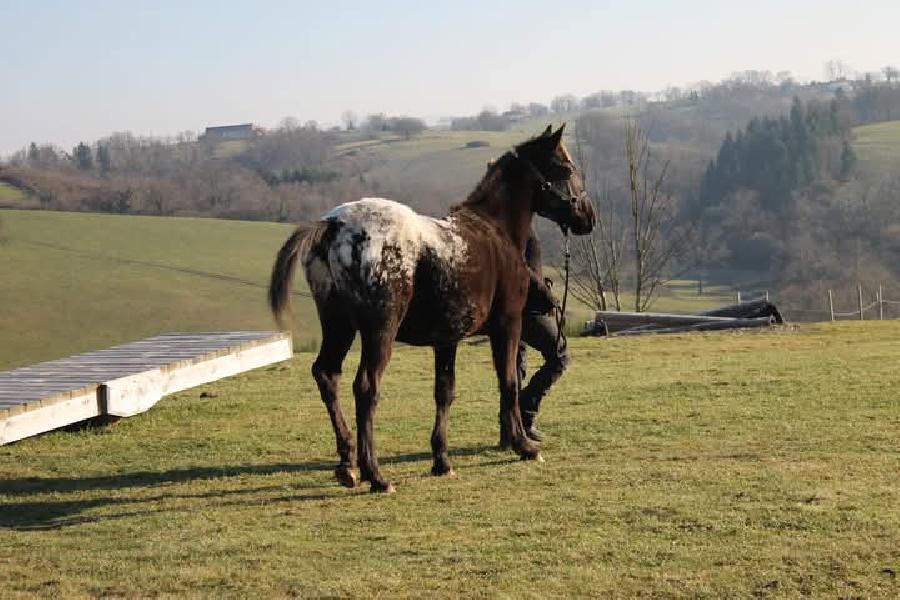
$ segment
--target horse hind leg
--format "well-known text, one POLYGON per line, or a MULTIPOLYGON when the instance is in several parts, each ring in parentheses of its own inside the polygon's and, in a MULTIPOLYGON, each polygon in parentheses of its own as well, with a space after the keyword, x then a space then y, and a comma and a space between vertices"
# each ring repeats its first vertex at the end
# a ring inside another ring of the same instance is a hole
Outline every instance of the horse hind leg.
POLYGON ((370 482, 372 492, 394 493, 394 486, 380 473, 374 442, 374 418, 380 395, 380 388, 382 376, 390 359, 397 328, 387 325, 381 326, 361 328, 362 351, 360 363, 353 386, 355 396, 357 428, 357 455, 359 464, 361 479, 370 482))
POLYGON ((345 313, 333 309, 335 303, 317 303, 323 334, 321 348, 311 370, 330 418, 335 435, 338 456, 340 461, 335 470, 335 477, 342 486, 353 488, 357 483, 355 474, 356 456, 352 432, 346 424, 339 398, 338 388, 341 375, 341 367, 355 337, 356 329, 345 313))

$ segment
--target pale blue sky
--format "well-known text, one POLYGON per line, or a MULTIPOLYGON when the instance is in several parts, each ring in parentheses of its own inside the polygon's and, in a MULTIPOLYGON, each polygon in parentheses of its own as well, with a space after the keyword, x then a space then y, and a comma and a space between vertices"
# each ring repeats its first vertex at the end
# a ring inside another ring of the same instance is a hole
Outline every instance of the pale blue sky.
POLYGON ((6 155, 32 140, 70 146, 80 140, 91 141, 115 131, 130 130, 139 134, 167 135, 217 124, 249 121, 271 126, 286 115, 336 124, 345 108, 363 114, 381 112, 428 117, 476 112, 488 104, 502 109, 511 102, 548 101, 555 95, 569 92, 581 95, 602 89, 654 90, 701 80, 716 80, 743 69, 788 70, 803 79, 823 78, 823 63, 837 57, 860 71, 900 63, 900 3, 896 0, 795 0, 717 1, 695 0, 565 1, 341 2, 126 1, 0 0, 0 155, 6 155))

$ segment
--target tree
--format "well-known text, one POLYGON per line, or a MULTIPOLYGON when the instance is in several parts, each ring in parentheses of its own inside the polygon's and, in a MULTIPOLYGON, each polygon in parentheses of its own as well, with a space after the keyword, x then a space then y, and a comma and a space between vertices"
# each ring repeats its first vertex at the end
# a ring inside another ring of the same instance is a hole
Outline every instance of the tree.
POLYGON ((554 113, 563 114, 577 111, 580 107, 580 102, 577 97, 571 94, 566 94, 555 97, 551 102, 550 108, 554 113))
POLYGON ((854 172, 857 162, 857 157, 851 145, 847 139, 843 139, 840 161, 840 179, 847 181, 854 172))
POLYGON ((91 147, 83 142, 80 142, 73 150, 72 159, 76 167, 80 170, 89 170, 93 168, 93 159, 91 147))
POLYGON ((629 205, 631 216, 630 238, 633 245, 635 310, 641 312, 647 309, 659 287, 667 281, 667 271, 673 261, 682 255, 687 245, 687 237, 681 232, 674 230, 674 199, 664 188, 670 162, 664 161, 656 174, 651 174, 651 150, 646 132, 634 121, 630 120, 625 123, 625 156, 628 169, 629 191, 629 205))
POLYGON ((346 131, 353 131, 357 128, 358 120, 357 114, 350 110, 346 110, 341 114, 341 119, 344 124, 346 131))
POLYGON ((882 72, 888 85, 892 85, 894 81, 900 78, 900 69, 891 65, 889 65, 882 68, 882 72))
POLYGON ((28 149, 27 158, 28 163, 32 166, 38 165, 40 161, 40 152, 35 142, 31 142, 28 149))
POLYGON ((403 136, 407 140, 411 139, 412 136, 420 133, 426 129, 426 125, 422 119, 411 117, 399 117, 393 120, 392 129, 397 133, 403 136))
POLYGON ((99 167, 101 174, 107 174, 111 167, 111 161, 108 147, 97 141, 96 155, 96 161, 99 167))
POLYGON ((545 116, 549 113, 549 109, 546 105, 539 103, 532 102, 528 104, 527 110, 530 117, 540 117, 545 116))
MULTIPOLYGON (((616 191, 607 181, 602 189, 590 188, 597 220, 592 233, 572 239, 573 270, 570 277, 572 294, 575 299, 595 310, 610 309, 610 295, 614 310, 622 310, 622 294, 627 278, 634 277, 635 309, 640 312, 647 309, 659 287, 665 282, 671 266, 685 252, 688 237, 676 225, 674 196, 664 191, 669 162, 665 160, 656 176, 650 174, 658 166, 651 159, 649 142, 645 132, 632 121, 627 121, 624 130, 625 146, 624 161, 627 189, 616 191)), ((596 178, 588 176, 602 171, 604 154, 592 148, 591 156, 586 156, 583 138, 590 136, 590 128, 580 127, 576 129, 575 147, 577 160, 582 166, 587 186, 591 186, 596 178)), ((620 170, 623 162, 621 152, 615 160, 620 170)), ((622 129, 612 129, 622 135, 622 129)))
POLYGON ((826 62, 825 69, 826 76, 829 81, 845 81, 850 73, 851 69, 846 63, 838 59, 833 59, 826 62))
POLYGON ((387 126, 387 118, 384 113, 378 113, 374 114, 367 115, 363 128, 372 133, 378 133, 386 130, 387 126))
POLYGON ((571 292, 574 298, 583 304, 595 310, 609 310, 607 293, 611 293, 615 310, 622 311, 621 293, 625 243, 627 229, 623 227, 618 204, 607 185, 592 203, 598 221, 590 234, 573 238, 572 259, 575 269, 571 276, 571 292))

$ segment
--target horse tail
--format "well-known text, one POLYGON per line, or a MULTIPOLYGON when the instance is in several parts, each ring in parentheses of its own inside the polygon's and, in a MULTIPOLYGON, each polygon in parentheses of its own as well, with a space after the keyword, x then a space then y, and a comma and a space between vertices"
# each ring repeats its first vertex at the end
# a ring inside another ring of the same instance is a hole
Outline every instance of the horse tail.
POLYGON ((324 228, 324 223, 306 223, 299 226, 285 242, 278 252, 272 269, 268 291, 268 300, 269 306, 278 324, 283 327, 282 313, 288 308, 293 278, 298 258, 306 255, 312 242, 319 238, 324 228))

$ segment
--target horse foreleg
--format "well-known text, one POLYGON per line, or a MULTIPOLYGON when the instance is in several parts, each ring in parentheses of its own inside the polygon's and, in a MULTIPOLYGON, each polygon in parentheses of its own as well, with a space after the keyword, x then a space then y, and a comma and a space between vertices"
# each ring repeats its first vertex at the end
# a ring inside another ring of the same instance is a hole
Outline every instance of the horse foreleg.
POLYGON ((434 348, 435 366, 435 386, 434 393, 436 408, 435 422, 431 438, 433 457, 432 475, 453 475, 447 452, 447 435, 449 411, 455 396, 455 361, 457 349, 457 344, 434 348))
POLYGON ((394 489, 393 485, 381 475, 376 454, 374 439, 374 418, 380 395, 380 384, 383 373, 390 359, 394 338, 393 331, 371 331, 361 330, 362 350, 360 365, 353 386, 356 404, 357 434, 357 454, 362 481, 371 481, 371 492, 381 492, 392 493, 394 489))
POLYGON ((518 396, 518 379, 516 357, 521 329, 521 318, 509 320, 506 326, 499 329, 491 337, 492 356, 499 383, 501 403, 500 418, 505 438, 510 440, 514 449, 518 452, 523 460, 541 460, 539 445, 525 436, 520 414, 518 396))

